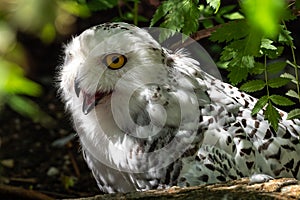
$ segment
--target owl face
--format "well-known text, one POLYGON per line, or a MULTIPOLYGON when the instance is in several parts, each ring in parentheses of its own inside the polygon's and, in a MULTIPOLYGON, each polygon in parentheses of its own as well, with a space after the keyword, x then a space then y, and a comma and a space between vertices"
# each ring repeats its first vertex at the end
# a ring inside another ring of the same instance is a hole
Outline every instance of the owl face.
POLYGON ((146 82, 165 82, 165 77, 164 56, 163 51, 159 44, 144 30, 125 24, 116 24, 110 24, 97 26, 84 32, 78 37, 74 38, 66 50, 66 56, 65 65, 74 68, 74 78, 75 76, 74 89, 78 98, 81 93, 83 97, 82 111, 87 115, 93 108, 95 104, 100 103, 104 97, 113 93, 120 94, 125 93, 125 91, 132 90, 139 87, 146 82))
POLYGON ((206 104, 207 95, 200 85, 201 80, 194 80, 191 76, 198 74, 197 62, 178 51, 174 53, 163 47, 145 30, 122 23, 111 23, 98 26, 87 30, 77 37, 73 39, 66 49, 66 58, 60 72, 60 87, 67 107, 71 112, 75 126, 84 150, 92 154, 96 160, 112 168, 125 171, 144 172, 159 167, 166 166, 180 155, 175 149, 184 149, 194 138, 197 127, 199 112, 199 102, 195 93, 195 88, 199 88, 199 96, 203 96, 206 104), (176 130, 185 129, 178 137, 190 136, 188 140, 172 140, 176 134, 176 130), (150 156, 161 163, 154 162, 148 163, 141 168, 138 162, 145 163, 150 156), (169 156, 169 160, 160 158, 169 156), (167 147, 159 151, 167 143, 167 147), (158 141, 161 145, 155 146, 158 141))

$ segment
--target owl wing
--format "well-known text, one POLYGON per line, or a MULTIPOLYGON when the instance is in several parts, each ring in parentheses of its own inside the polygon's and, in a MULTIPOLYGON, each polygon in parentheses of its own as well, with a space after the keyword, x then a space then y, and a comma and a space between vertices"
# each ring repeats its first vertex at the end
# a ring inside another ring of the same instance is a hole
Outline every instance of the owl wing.
POLYGON ((206 143, 229 153, 238 167, 238 172, 243 176, 249 176, 260 173, 270 175, 274 177, 291 177, 300 178, 299 168, 300 164, 300 157, 298 153, 300 150, 299 136, 300 136, 300 120, 286 120, 287 114, 283 111, 279 110, 283 118, 279 123, 279 127, 277 131, 272 128, 267 120, 264 119, 263 110, 255 115, 251 115, 251 111, 256 103, 257 99, 240 91, 239 89, 214 78, 207 74, 204 76, 208 87, 208 93, 213 103, 201 113, 208 113, 210 123, 205 134, 204 144, 206 143))
MULTIPOLYGON (((195 185, 203 183, 211 183, 219 181, 223 181, 258 174, 265 174, 275 177, 291 177, 300 178, 300 158, 298 152, 300 152, 300 144, 299 140, 300 130, 300 120, 286 120, 287 113, 279 110, 283 118, 280 122, 277 132, 271 127, 268 121, 264 119, 263 110, 252 117, 251 112, 258 99, 242 92, 237 88, 223 82, 202 71, 197 65, 197 62, 183 55, 174 54, 169 57, 174 61, 172 66, 177 73, 171 75, 176 77, 176 87, 175 97, 180 100, 180 105, 192 111, 194 113, 182 113, 189 121, 185 121, 180 123, 185 124, 187 129, 192 127, 186 124, 196 123, 193 119, 198 119, 196 133, 196 137, 201 138, 193 140, 186 151, 191 153, 184 153, 182 160, 186 161, 180 174, 181 180, 180 185, 195 185), (194 102, 196 96, 198 108, 189 106, 194 105, 190 102, 194 102), (190 97, 189 103, 184 104, 185 100, 185 96, 190 97), (189 86, 193 89, 193 93, 189 86), (178 92, 182 89, 182 93, 178 92)), ((178 129, 178 133, 182 130, 178 129)))

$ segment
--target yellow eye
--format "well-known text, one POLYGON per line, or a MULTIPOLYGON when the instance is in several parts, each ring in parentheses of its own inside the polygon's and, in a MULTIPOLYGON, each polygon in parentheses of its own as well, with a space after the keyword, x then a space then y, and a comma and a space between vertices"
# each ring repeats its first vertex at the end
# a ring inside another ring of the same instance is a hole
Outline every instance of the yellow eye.
POLYGON ((104 57, 103 62, 109 69, 115 70, 119 69, 125 65, 127 61, 127 59, 124 55, 116 53, 111 53, 113 54, 109 54, 104 57))

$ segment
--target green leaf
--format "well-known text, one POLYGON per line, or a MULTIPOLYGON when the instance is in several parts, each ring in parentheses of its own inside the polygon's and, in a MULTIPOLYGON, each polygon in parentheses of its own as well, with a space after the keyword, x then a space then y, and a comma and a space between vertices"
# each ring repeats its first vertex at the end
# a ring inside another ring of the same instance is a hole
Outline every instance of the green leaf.
POLYGON ((235 85, 246 79, 248 75, 248 69, 246 68, 242 68, 238 67, 234 68, 229 65, 228 70, 231 72, 228 75, 228 77, 230 81, 233 85, 235 85))
POLYGON ((293 74, 286 73, 284 73, 280 75, 280 77, 285 78, 291 79, 292 80, 296 80, 295 76, 291 75, 293 74))
POLYGON ((90 16, 91 14, 89 7, 88 8, 87 4, 81 4, 77 2, 73 1, 58 1, 59 7, 72 14, 76 16, 82 17, 85 18, 90 16))
POLYGON ((275 129, 276 132, 278 129, 278 125, 279 121, 281 118, 281 117, 277 109, 269 102, 266 108, 265 113, 264 112, 266 119, 270 122, 271 126, 275 129))
POLYGON ((277 48, 277 47, 273 45, 273 41, 269 39, 263 38, 261 41, 261 47, 260 45, 261 52, 260 52, 263 56, 264 54, 266 55, 270 58, 272 59, 277 58, 280 54, 281 56, 282 50, 283 52, 283 47, 277 48))
POLYGON ((282 55, 284 48, 283 46, 279 46, 278 45, 277 50, 273 51, 271 50, 267 50, 265 51, 267 56, 269 57, 267 58, 273 59, 277 58, 282 55))
POLYGON ((265 82, 262 80, 251 80, 253 81, 249 81, 243 84, 240 88, 242 90, 246 92, 254 92, 262 90, 265 86, 265 82))
POLYGON ((217 13, 220 6, 221 0, 206 0, 206 1, 209 5, 215 9, 215 13, 217 13))
POLYGON ((282 62, 284 61, 280 62, 275 62, 268 65, 267 66, 267 71, 270 73, 277 73, 281 71, 285 68, 286 64, 286 62, 282 62))
POLYGON ((229 62, 223 61, 218 61, 220 62, 216 62, 217 67, 221 69, 227 69, 228 67, 229 62))
MULTIPOLYGON (((236 57, 231 60, 230 65, 236 68, 245 68, 249 69, 254 67, 255 61, 253 56, 245 56, 237 55, 236 57)), ((248 74, 248 71, 247 72, 248 74)))
POLYGON ((298 93, 293 90, 289 90, 286 94, 287 96, 292 97, 298 99, 300 99, 300 97, 298 93))
POLYGON ((245 38, 245 45, 243 49, 243 55, 247 55, 258 56, 259 54, 260 47, 261 43, 262 35, 260 32, 250 29, 249 35, 245 38))
POLYGON ((297 84, 297 81, 295 76, 291 74, 287 73, 284 73, 280 75, 280 77, 290 79, 293 83, 297 84))
POLYGON ((283 86, 290 82, 291 80, 287 78, 277 77, 279 78, 275 78, 268 81, 268 86, 270 86, 272 88, 278 88, 283 86))
POLYGON ((255 31, 251 31, 245 38, 231 42, 228 46, 228 47, 233 49, 238 52, 240 56, 255 56, 259 55, 259 53, 261 42, 261 35, 258 33, 253 32, 255 31))
POLYGON ((278 42, 279 42, 286 45, 291 46, 293 46, 293 37, 291 36, 291 32, 287 30, 286 30, 284 26, 281 26, 281 30, 278 37, 278 42))
POLYGON ((254 67, 250 69, 250 73, 254 75, 258 75, 263 73, 265 71, 265 67, 264 64, 257 62, 255 62, 254 67))
POLYGON ((272 45, 273 41, 269 39, 263 38, 261 41, 261 48, 262 48, 270 50, 277 50, 276 46, 272 45))
MULTIPOLYGON (((295 15, 293 9, 286 9, 283 17, 283 20, 287 22, 294 20, 298 17, 297 16, 296 13, 295 15)), ((297 5, 298 1, 295 1, 295 4, 297 8, 297 5)), ((292 6, 293 3, 291 3, 288 7, 292 6)), ((295 9, 299 10, 298 8, 295 9)))
POLYGON ((228 75, 229 80, 230 78, 231 83, 235 85, 246 79, 248 75, 249 71, 249 69, 254 67, 254 57, 252 56, 238 56, 238 55, 230 61, 228 65, 229 65, 228 69, 230 72, 228 75))
POLYGON ((152 27, 155 24, 162 18, 165 17, 166 14, 170 11, 171 11, 172 6, 170 2, 171 1, 164 1, 158 8, 155 12, 151 20, 150 26, 152 27))
POLYGON ((223 6, 219 9, 218 14, 222 16, 234 10, 237 6, 235 5, 230 5, 226 6, 223 6))
POLYGON ((76 177, 72 176, 68 176, 64 175, 61 177, 61 181, 65 188, 66 189, 68 190, 69 188, 74 186, 77 180, 76 177))
POLYGON ((182 32, 187 35, 191 35, 190 34, 195 32, 198 30, 199 24, 200 13, 197 7, 197 4, 193 3, 195 1, 187 1, 187 3, 182 7, 184 11, 184 25, 182 29, 182 32))
POLYGON ((10 106, 12 108, 19 113, 25 116, 34 117, 38 115, 39 110, 36 104, 29 100, 25 98, 20 96, 13 95, 9 97, 8 103, 10 106))
POLYGON ((23 116, 31 118, 34 122, 38 122, 39 123, 43 126, 47 128, 53 128, 53 127, 55 124, 55 120, 46 113, 42 111, 38 104, 37 104, 29 99, 21 96, 14 95, 10 95, 8 98, 7 102, 10 107, 17 112, 23 116))
POLYGON ((295 109, 291 110, 288 114, 287 119, 290 120, 295 119, 299 119, 300 117, 300 109, 295 109))
POLYGON ((300 66, 296 64, 291 62, 291 61, 288 60, 285 62, 296 69, 299 68, 300 70, 300 66))
POLYGON ((178 31, 182 31, 185 35, 189 35, 192 33, 197 31, 199 23, 200 13, 197 6, 198 2, 197 0, 174 0, 172 1, 164 1, 159 7, 156 11, 151 21, 150 26, 152 26, 160 20, 160 19, 164 18, 164 21, 159 25, 162 27, 173 30, 178 31))
MULTIPOLYGON (((113 18, 111 21, 117 22, 122 21, 133 21, 135 16, 134 15, 132 12, 127 12, 125 13, 120 17, 113 18)), ((142 16, 138 15, 137 18, 139 22, 148 22, 148 19, 142 16)))
POLYGON ((252 110, 251 114, 254 115, 258 113, 262 108, 263 110, 263 107, 267 104, 268 100, 268 96, 264 95, 266 96, 263 96, 258 100, 254 106, 254 108, 252 110))
POLYGON ((227 45, 221 53, 221 55, 220 60, 222 61, 226 61, 230 60, 235 57, 236 57, 237 53, 233 48, 229 48, 227 45))
POLYGON ((205 19, 202 21, 202 26, 203 24, 204 28, 210 28, 214 26, 214 24, 213 20, 209 19, 205 19))
POLYGON ((214 32, 212 34, 209 39, 215 42, 228 42, 233 40, 237 40, 247 36, 249 33, 249 27, 245 20, 238 20, 236 21, 232 21, 226 24, 224 24, 214 32))
POLYGON ((0 89, 0 93, 13 94, 23 94, 31 96, 39 96, 42 92, 42 87, 37 83, 25 77, 24 72, 22 68, 16 64, 2 59, 0 59, 0 89))
POLYGON ((295 104, 294 102, 287 98, 280 95, 271 95, 269 98, 274 104, 282 106, 290 106, 295 104))
POLYGON ((92 1, 88 1, 87 4, 90 10, 92 11, 96 11, 105 10, 111 8, 112 8, 118 5, 118 0, 90 0, 92 1))
POLYGON ((244 19, 245 18, 241 13, 237 12, 233 12, 233 13, 223 15, 225 16, 223 17, 231 20, 235 20, 244 19))

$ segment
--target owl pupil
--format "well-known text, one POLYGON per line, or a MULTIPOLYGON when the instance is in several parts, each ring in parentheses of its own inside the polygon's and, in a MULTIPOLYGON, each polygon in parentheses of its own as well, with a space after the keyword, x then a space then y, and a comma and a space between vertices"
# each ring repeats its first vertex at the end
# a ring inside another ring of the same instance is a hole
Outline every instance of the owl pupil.
POLYGON ((112 59, 112 61, 115 65, 116 64, 119 62, 119 57, 118 56, 114 56, 112 59))

